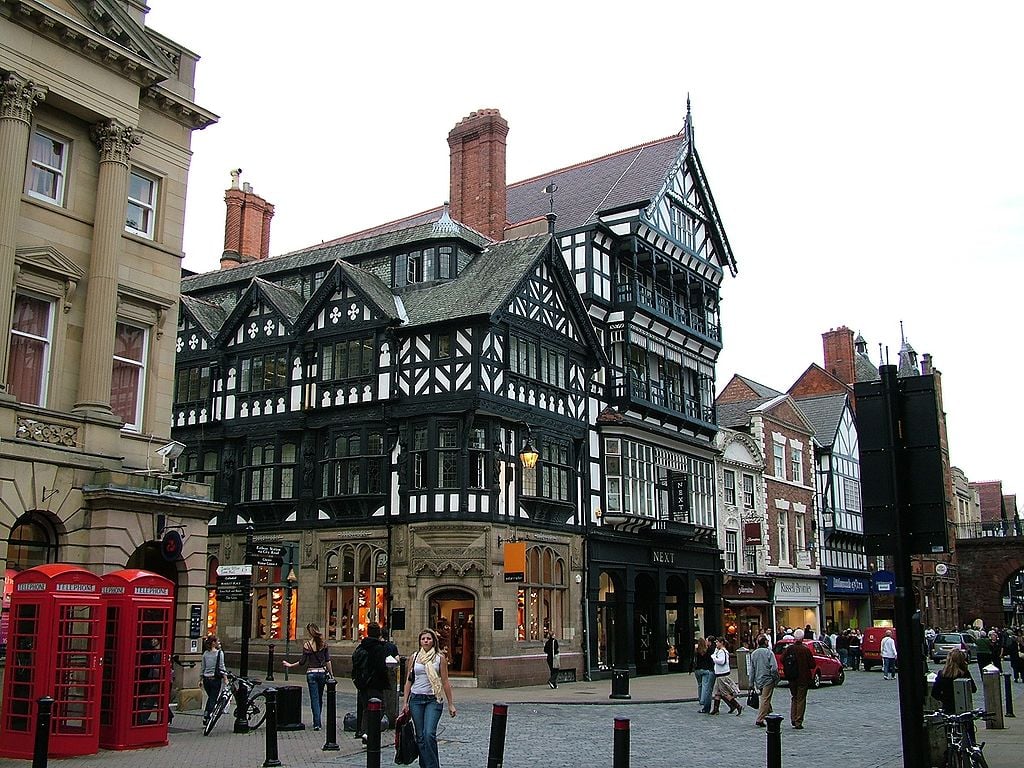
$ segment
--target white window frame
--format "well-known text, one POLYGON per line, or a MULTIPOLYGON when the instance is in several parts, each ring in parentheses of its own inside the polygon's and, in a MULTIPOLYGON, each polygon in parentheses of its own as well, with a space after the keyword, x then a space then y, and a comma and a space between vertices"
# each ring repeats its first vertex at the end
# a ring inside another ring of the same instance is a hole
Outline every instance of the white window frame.
POLYGON ((795 546, 798 553, 806 550, 806 543, 804 514, 798 513, 794 513, 795 541, 795 546))
POLYGON ((725 469, 723 472, 723 494, 725 503, 736 506, 736 474, 734 470, 725 469))
POLYGON ((725 533, 725 552, 726 570, 733 573, 738 572, 738 532, 733 530, 727 530, 725 533))
POLYGON ((785 446, 781 443, 773 442, 773 457, 774 463, 773 465, 775 477, 779 479, 785 479, 785 446))
POLYGON ((130 172, 126 210, 126 217, 125 230, 133 234, 149 239, 154 239, 160 181, 157 177, 138 168, 133 166, 130 172), (134 197, 131 195, 132 177, 137 177, 151 184, 151 192, 149 201, 134 197), (136 227, 127 215, 133 205, 137 207, 142 211, 145 218, 145 225, 141 227, 136 227))
POLYGON ((797 483, 802 483, 803 479, 802 466, 803 456, 803 452, 801 448, 790 446, 790 458, 791 480, 797 483))
POLYGON ((753 475, 748 473, 742 473, 744 509, 755 509, 755 480, 753 475), (748 488, 748 480, 749 482, 749 491, 748 488))
POLYGON ((133 422, 126 422, 122 430, 141 432, 144 408, 144 399, 146 390, 147 364, 150 340, 150 329, 142 325, 122 320, 118 320, 115 327, 115 335, 119 326, 141 329, 144 335, 143 347, 140 361, 115 355, 113 356, 112 365, 119 363, 135 366, 139 369, 139 378, 136 389, 135 417, 133 422))
MULTIPOLYGON (((11 336, 23 338, 33 341, 42 343, 44 349, 41 370, 41 380, 39 384, 39 401, 32 405, 46 406, 51 373, 50 369, 54 332, 54 325, 56 321, 55 302, 52 297, 16 289, 14 302, 16 306, 19 297, 23 297, 46 303, 48 307, 47 329, 48 335, 44 337, 39 336, 15 329, 12 320, 11 331, 11 336)), ((8 376, 16 361, 12 358, 9 362, 8 376)), ((9 349, 14 348, 12 343, 9 349)))
POLYGON ((788 510, 778 509, 777 514, 778 557, 780 565, 788 565, 790 561, 788 521, 788 510))
POLYGON ((29 155, 29 166, 25 186, 26 192, 30 197, 63 207, 66 194, 66 186, 68 157, 71 147, 70 140, 43 128, 35 127, 30 138, 29 155), (52 166, 36 161, 32 156, 32 145, 37 135, 62 145, 61 167, 52 166), (57 181, 55 186, 56 196, 51 197, 34 190, 32 184, 37 168, 46 173, 55 174, 57 181))

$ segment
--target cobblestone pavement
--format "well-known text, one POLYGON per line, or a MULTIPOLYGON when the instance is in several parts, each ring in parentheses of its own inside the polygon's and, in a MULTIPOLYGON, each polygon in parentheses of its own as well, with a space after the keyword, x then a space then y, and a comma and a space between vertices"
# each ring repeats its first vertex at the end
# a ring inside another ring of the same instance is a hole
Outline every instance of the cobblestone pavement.
MULTIPOLYGON (((753 725, 753 712, 746 708, 741 716, 699 714, 694 699, 695 687, 691 675, 669 675, 631 680, 631 701, 609 701, 610 681, 567 683, 552 691, 545 686, 498 690, 455 688, 458 717, 443 719, 439 732, 441 759, 444 768, 482 768, 486 767, 493 702, 509 703, 504 767, 584 768, 611 767, 614 717, 629 717, 631 765, 647 768, 705 768, 708 764, 765 765, 766 733, 753 725)), ((825 755, 840 758, 844 768, 888 768, 902 765, 896 681, 883 681, 879 672, 849 672, 844 686, 825 686, 810 693, 804 731, 793 730, 785 720, 782 731, 783 765, 796 768, 819 763, 825 755)), ((264 727, 250 734, 233 735, 230 717, 224 717, 210 737, 202 737, 200 712, 182 712, 175 717, 168 747, 122 752, 102 751, 97 755, 48 761, 59 768, 180 768, 257 768, 264 763, 266 738, 264 727)), ((284 766, 330 765, 339 768, 360 768, 367 764, 365 751, 351 733, 338 732, 340 751, 322 752, 325 733, 307 730, 279 733, 279 758, 284 766)), ((1007 731, 982 731, 991 768, 1018 766, 1024 743, 1024 711, 1020 722, 1009 719, 1007 731)), ((339 681, 338 715, 355 710, 355 695, 347 681, 339 681)), ((775 711, 787 716, 790 694, 784 686, 775 693, 775 711)), ((381 766, 393 765, 392 732, 384 733, 381 766)), ((0 758, 0 768, 24 768, 28 762, 0 758)), ((1017 685, 1018 712, 1024 705, 1024 685, 1017 685)))

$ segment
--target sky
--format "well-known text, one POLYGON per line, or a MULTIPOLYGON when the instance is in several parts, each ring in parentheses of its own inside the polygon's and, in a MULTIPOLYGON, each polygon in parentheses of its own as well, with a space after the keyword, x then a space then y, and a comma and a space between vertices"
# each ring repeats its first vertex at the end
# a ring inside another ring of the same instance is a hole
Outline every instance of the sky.
POLYGON ((873 361, 883 352, 895 364, 903 331, 919 354, 930 353, 942 377, 951 461, 973 480, 1000 480, 1024 510, 1024 463, 1013 391, 1024 378, 1019 311, 1024 274, 1024 103, 1022 95, 1024 3, 864 2, 554 2, 335 3, 310 0, 150 0, 149 26, 199 54, 195 100, 221 117, 217 124, 194 134, 186 216, 185 267, 197 271, 216 270, 223 245, 224 195, 233 168, 275 207, 270 254, 282 254, 439 205, 448 197, 448 131, 472 110, 497 107, 508 122, 507 176, 509 183, 680 131, 691 97, 696 144, 738 264, 738 277, 726 277, 722 290, 723 349, 716 374, 720 389, 736 372, 783 391, 812 363, 823 363, 821 333, 844 324, 866 337, 873 361))

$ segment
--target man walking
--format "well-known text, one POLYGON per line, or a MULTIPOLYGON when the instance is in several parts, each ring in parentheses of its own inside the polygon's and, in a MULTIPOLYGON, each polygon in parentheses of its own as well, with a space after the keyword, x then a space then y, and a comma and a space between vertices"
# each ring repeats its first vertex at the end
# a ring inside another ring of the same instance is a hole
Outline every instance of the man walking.
POLYGON ((891 630, 886 630, 883 638, 880 644, 880 654, 882 658, 883 668, 883 679, 891 680, 895 678, 897 655, 896 643, 891 630))
POLYGON ((782 656, 784 674, 789 684, 791 695, 791 724, 794 729, 804 729, 803 723, 805 714, 807 693, 812 681, 813 656, 810 650, 804 643, 804 630, 796 630, 793 634, 794 641, 788 646, 782 656))
POLYGON ((381 627, 377 622, 371 622, 367 627, 367 635, 361 642, 352 655, 352 678, 357 691, 357 728, 356 737, 361 739, 366 745, 368 703, 371 698, 383 699, 384 690, 389 686, 387 663, 387 647, 381 640, 381 627))
POLYGON ((757 642, 757 647, 748 658, 748 675, 751 687, 759 693, 759 708, 754 724, 759 727, 766 727, 766 717, 773 712, 771 702, 775 686, 780 678, 777 660, 769 646, 768 636, 762 635, 757 642))

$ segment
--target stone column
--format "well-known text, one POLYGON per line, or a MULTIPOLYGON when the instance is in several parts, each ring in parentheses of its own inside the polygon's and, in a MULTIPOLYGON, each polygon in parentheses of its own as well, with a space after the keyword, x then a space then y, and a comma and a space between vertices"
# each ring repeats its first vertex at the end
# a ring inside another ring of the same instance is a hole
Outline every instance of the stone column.
POLYGON ((138 129, 109 120, 93 125, 90 136, 99 149, 99 166, 91 258, 88 276, 84 336, 81 359, 78 401, 73 408, 74 412, 103 417, 111 417, 110 401, 115 328, 117 315, 118 285, 117 273, 126 213, 130 152, 142 140, 138 129))
POLYGON ((9 340, 11 331, 18 216, 23 188, 24 172, 29 143, 32 110, 37 102, 45 98, 45 90, 13 72, 9 72, 0 81, 0 397, 6 396, 9 347, 9 340))

